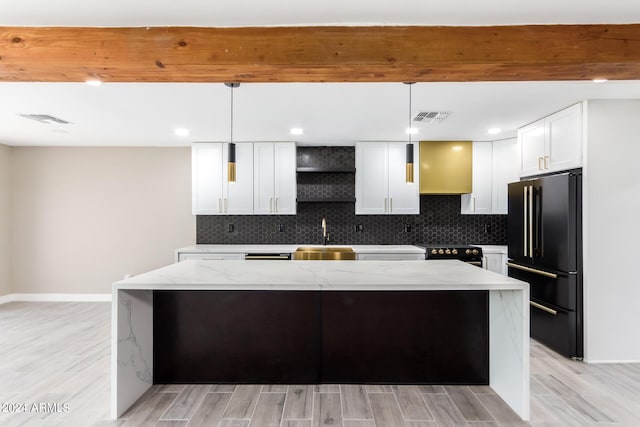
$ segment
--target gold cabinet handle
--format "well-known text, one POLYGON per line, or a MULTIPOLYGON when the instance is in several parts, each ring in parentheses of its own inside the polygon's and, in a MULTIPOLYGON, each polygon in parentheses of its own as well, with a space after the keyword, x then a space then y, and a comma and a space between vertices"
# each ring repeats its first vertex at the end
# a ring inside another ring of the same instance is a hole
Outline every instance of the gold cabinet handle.
POLYGON ((224 212, 227 213, 227 212, 228 208, 227 210, 228 205, 227 202, 227 198, 224 198, 223 207, 224 205, 224 212))
POLYGON ((557 274, 552 273, 520 265, 508 262, 507 261, 506 265, 513 268, 532 273, 555 279, 559 278, 558 277, 557 274))
POLYGON ((278 197, 276 197, 275 200, 275 208, 276 214, 279 210, 278 209, 278 197))
POLYGON ((527 195, 528 189, 528 185, 523 188, 524 192, 523 202, 523 213, 524 211, 523 220, 523 229, 524 233, 523 240, 523 254, 526 258, 527 255, 528 245, 527 236, 528 238, 528 227, 527 223, 528 219, 528 204, 527 206, 528 200, 527 195))
POLYGON ((393 212, 393 208, 392 201, 393 200, 390 196, 389 201, 389 212, 391 213, 393 212))
POLYGON ((550 158, 549 156, 545 156, 544 159, 544 167, 545 169, 549 169, 549 167, 547 163, 548 160, 550 164, 550 158))
POLYGON ((529 186, 529 204, 528 202, 529 210, 529 257, 533 258, 534 254, 533 253, 533 190, 534 192, 533 186, 529 186))
POLYGON ((544 162, 543 157, 539 157, 538 160, 538 168, 540 171, 544 170, 542 165, 540 164, 544 162))
POLYGON ((476 213, 476 197, 474 197, 476 196, 472 197, 472 212, 476 213))
POLYGON ((543 305, 537 303, 533 301, 530 301, 530 305, 536 308, 551 314, 555 316, 558 312, 557 311, 543 305))
POLYGON ((220 197, 218 200, 218 213, 222 213, 222 205, 221 207, 222 200, 220 197))
POLYGON ((387 199, 385 196, 384 201, 384 213, 387 213, 387 199))

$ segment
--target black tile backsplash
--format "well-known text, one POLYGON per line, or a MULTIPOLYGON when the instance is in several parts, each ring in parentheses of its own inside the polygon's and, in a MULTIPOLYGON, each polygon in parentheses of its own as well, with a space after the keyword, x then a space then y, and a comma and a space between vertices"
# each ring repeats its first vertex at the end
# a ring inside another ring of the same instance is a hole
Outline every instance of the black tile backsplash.
MULTIPOLYGON (((267 216, 259 215, 197 216, 197 244, 322 244, 321 220, 326 217, 331 244, 414 244, 418 243, 441 244, 507 244, 507 230, 506 215, 460 215, 460 195, 421 195, 420 200, 420 215, 371 215, 355 216, 355 203, 297 203, 297 215, 267 216), (233 232, 229 232, 229 224, 233 224, 233 232), (361 231, 355 231, 358 225, 361 231)), ((355 198, 354 173, 337 173, 315 172, 297 174, 298 199, 334 199, 355 198)), ((355 147, 297 147, 297 166, 302 167, 328 168, 355 167, 355 147)))
POLYGON ((271 243, 294 244, 299 243, 322 244, 321 220, 324 216, 327 220, 327 228, 330 235, 330 244, 408 244, 423 243, 440 244, 469 243, 505 245, 507 241, 507 215, 460 215, 460 196, 452 195, 421 195, 420 199, 421 215, 355 215, 354 203, 300 203, 297 207, 297 215, 252 216, 242 215, 212 216, 197 216, 197 244, 267 244, 271 243), (234 224, 234 232, 228 232, 228 224, 234 224), (362 232, 355 232, 356 225, 362 225, 362 232), (284 225, 284 231, 279 231, 280 224, 284 225))

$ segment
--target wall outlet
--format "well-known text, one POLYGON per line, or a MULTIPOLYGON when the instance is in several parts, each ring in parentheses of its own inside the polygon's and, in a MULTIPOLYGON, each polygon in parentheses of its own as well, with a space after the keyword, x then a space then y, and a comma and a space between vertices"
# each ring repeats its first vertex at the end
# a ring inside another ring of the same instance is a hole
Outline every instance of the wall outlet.
POLYGON ((235 229, 235 228, 234 224, 229 224, 228 227, 228 231, 229 233, 233 233, 235 229))
POLYGON ((283 224, 279 224, 278 228, 279 232, 285 232, 285 225, 283 224))
POLYGON ((362 224, 359 224, 355 225, 355 232, 363 232, 363 226, 362 224))
POLYGON ((407 233, 412 231, 412 226, 409 224, 405 224, 404 227, 404 232, 408 232, 407 233))
POLYGON ((485 234, 487 234, 491 233, 491 224, 489 223, 485 223, 483 227, 483 230, 485 234))

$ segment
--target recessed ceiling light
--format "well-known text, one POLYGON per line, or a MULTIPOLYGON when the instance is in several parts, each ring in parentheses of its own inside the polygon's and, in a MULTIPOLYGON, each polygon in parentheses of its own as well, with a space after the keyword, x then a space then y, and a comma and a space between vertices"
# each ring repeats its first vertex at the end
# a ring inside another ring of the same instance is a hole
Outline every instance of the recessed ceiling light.
POLYGON ((100 86, 102 83, 102 81, 94 79, 89 80, 85 81, 86 84, 92 86, 100 86))
POLYGON ((493 128, 489 128, 487 131, 487 133, 493 135, 501 133, 501 128, 495 127, 493 128))
POLYGON ((406 133, 409 134, 413 135, 418 133, 418 128, 410 127, 405 130, 406 133))
POLYGON ((608 79, 604 78, 596 78, 592 79, 592 82, 597 83, 603 83, 608 81, 608 79))
POLYGON ((301 128, 295 127, 290 129, 290 134, 295 135, 302 135, 303 133, 303 129, 301 128))
POLYGON ((174 130, 175 134, 176 135, 182 137, 188 136, 189 134, 189 130, 185 128, 178 128, 174 130))

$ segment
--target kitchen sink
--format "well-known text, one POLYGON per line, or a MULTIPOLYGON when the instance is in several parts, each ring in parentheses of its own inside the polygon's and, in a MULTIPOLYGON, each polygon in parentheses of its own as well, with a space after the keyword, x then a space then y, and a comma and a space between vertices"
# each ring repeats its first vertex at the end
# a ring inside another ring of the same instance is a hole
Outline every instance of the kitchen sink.
POLYGON ((342 260, 356 260, 356 254, 351 247, 337 247, 315 246, 311 247, 301 247, 297 248, 293 255, 293 260, 333 260, 337 261, 342 260))

